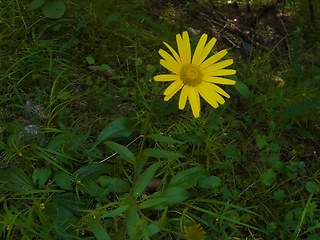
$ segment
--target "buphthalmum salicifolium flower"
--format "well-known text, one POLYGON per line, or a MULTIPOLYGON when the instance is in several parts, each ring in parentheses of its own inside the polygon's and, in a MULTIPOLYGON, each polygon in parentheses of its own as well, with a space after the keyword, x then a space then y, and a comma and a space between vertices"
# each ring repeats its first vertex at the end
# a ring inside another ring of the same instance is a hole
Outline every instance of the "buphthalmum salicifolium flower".
POLYGON ((163 59, 160 60, 160 64, 173 73, 171 74, 162 74, 154 77, 154 81, 172 81, 171 85, 164 91, 164 100, 167 101, 170 99, 181 89, 179 100, 179 109, 184 109, 188 98, 195 118, 198 118, 200 114, 200 98, 199 93, 212 107, 217 108, 221 104, 225 103, 223 96, 229 98, 230 96, 223 89, 215 84, 234 85, 236 81, 220 77, 222 76, 233 75, 237 72, 231 69, 223 69, 233 64, 233 60, 229 59, 218 62, 221 59, 227 54, 227 50, 223 50, 208 58, 207 58, 216 42, 216 38, 212 38, 207 44, 208 35, 204 33, 201 37, 192 56, 189 36, 186 31, 181 34, 176 35, 177 46, 178 48, 178 53, 168 44, 164 42, 165 46, 168 48, 172 55, 162 49, 159 50, 159 53, 163 59))
POLYGON ((185 229, 184 236, 186 240, 204 240, 206 237, 206 233, 200 225, 201 224, 198 224, 190 226, 185 229))

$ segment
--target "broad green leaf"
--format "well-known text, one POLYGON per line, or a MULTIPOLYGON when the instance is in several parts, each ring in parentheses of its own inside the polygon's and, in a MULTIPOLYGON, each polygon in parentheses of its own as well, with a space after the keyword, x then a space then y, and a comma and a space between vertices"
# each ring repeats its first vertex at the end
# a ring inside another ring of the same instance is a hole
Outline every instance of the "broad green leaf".
POLYGON ((23 192, 24 191, 36 190, 36 188, 33 183, 31 179, 20 169, 15 167, 13 167, 3 171, 0 175, 0 181, 5 183, 3 185, 6 190, 11 191, 23 192))
POLYGON ((104 189, 94 181, 88 181, 80 185, 80 190, 89 194, 92 196, 96 197, 97 199, 102 200, 106 198, 106 197, 109 193, 110 192, 109 189, 104 189))
POLYGON ((83 211, 88 209, 89 204, 88 199, 84 198, 79 199, 79 195, 78 197, 77 194, 70 192, 65 192, 67 193, 57 194, 53 195, 50 199, 55 205, 59 205, 69 210, 73 213, 78 214, 83 211))
POLYGON ((159 149, 147 148, 149 149, 145 149, 142 154, 144 156, 159 158, 181 158, 185 157, 185 156, 179 153, 159 149))
POLYGON ((135 157, 133 153, 126 147, 117 143, 116 143, 112 141, 105 141, 104 144, 105 144, 110 148, 119 154, 121 158, 122 158, 132 164, 135 164, 135 157))
POLYGON ((106 176, 101 176, 95 181, 105 188, 107 188, 109 191, 119 193, 129 192, 130 188, 130 184, 127 182, 119 178, 106 176))
POLYGON ((256 136, 255 134, 255 138, 256 144, 259 150, 260 149, 262 149, 265 145, 266 147, 267 141, 267 137, 265 135, 261 135, 257 134, 256 136))
POLYGON ((29 5, 29 9, 32 10, 36 9, 42 6, 47 0, 33 0, 29 5))
POLYGON ((102 142, 108 139, 110 139, 116 137, 128 137, 132 134, 133 130, 133 125, 130 119, 126 118, 118 118, 106 126, 101 132, 98 136, 95 145, 97 145, 102 142))
POLYGON ((93 57, 89 56, 87 56, 86 59, 87 63, 92 65, 93 64, 95 63, 95 59, 93 57))
POLYGON ((75 217, 72 213, 72 210, 71 210, 63 205, 63 203, 56 204, 56 202, 55 201, 54 208, 54 212, 55 212, 53 220, 55 222, 51 222, 54 224, 65 225, 69 226, 72 225, 76 218, 75 217))
POLYGON ((100 66, 100 70, 106 70, 104 71, 109 70, 112 68, 107 64, 103 64, 100 66))
POLYGON ((220 178, 221 177, 215 176, 208 176, 210 177, 201 178, 199 182, 199 186, 206 189, 212 189, 210 190, 216 189, 221 186, 222 182, 220 178))
POLYGON ((306 184, 306 188, 308 192, 312 193, 313 192, 318 193, 320 189, 319 186, 320 185, 313 181, 308 181, 306 184))
POLYGON ((180 172, 172 178, 168 186, 172 187, 177 186, 182 186, 187 188, 192 187, 193 187, 198 183, 199 179, 207 176, 207 172, 204 168, 200 167, 194 167, 189 169, 188 169, 180 172))
POLYGON ((236 81, 235 87, 238 92, 241 95, 246 98, 248 98, 250 95, 251 94, 246 84, 243 83, 238 81, 237 83, 236 81))
POLYGON ((151 136, 150 134, 150 138, 154 139, 155 141, 167 143, 178 144, 184 144, 184 142, 176 140, 170 137, 160 135, 156 134, 152 134, 151 136))
POLYGON ((39 169, 41 168, 36 168, 33 173, 32 176, 33 183, 36 184, 38 183, 38 186, 41 188, 46 183, 50 176, 52 171, 50 168, 45 168, 39 169))
POLYGON ((261 175, 261 179, 264 185, 269 186, 274 182, 276 178, 276 174, 273 169, 269 169, 267 170, 261 175))
POLYGON ((136 198, 138 198, 143 191, 154 176, 161 163, 162 162, 157 162, 155 163, 154 163, 143 172, 141 176, 139 176, 137 180, 134 184, 133 189, 133 196, 136 198))
POLYGON ((280 190, 275 191, 273 194, 275 200, 281 202, 282 202, 285 197, 285 194, 283 190, 279 189, 280 190))
POLYGON ((64 171, 60 171, 55 174, 55 181, 57 185, 63 189, 67 190, 71 190, 73 189, 71 183, 71 176, 65 172, 64 171))
POLYGON ((121 12, 114 12, 108 16, 106 20, 107 23, 113 22, 118 20, 121 14, 119 13, 121 12))
POLYGON ((186 189, 182 187, 167 187, 163 192, 162 197, 168 198, 169 199, 165 202, 169 205, 172 205, 178 203, 179 203, 189 198, 189 195, 186 189))
POLYGON ((49 0, 43 5, 42 10, 42 11, 45 16, 49 18, 59 18, 63 16, 65 12, 65 8, 66 8, 63 0, 49 0))
POLYGON ((94 234, 97 240, 111 240, 111 239, 104 227, 99 221, 94 218, 93 218, 88 221, 89 225, 89 227, 90 231, 94 234))
POLYGON ((83 182, 94 180, 95 180, 100 176, 103 174, 110 172, 110 165, 102 163, 93 163, 95 164, 90 164, 82 167, 76 170, 73 174, 75 176, 81 180, 83 182))
POLYGON ((100 218, 112 217, 117 216, 123 213, 128 210, 129 206, 128 204, 121 206, 106 213, 101 216, 100 218))
POLYGON ((180 203, 189 198, 189 195, 186 189, 182 187, 169 187, 161 191, 157 192, 152 195, 151 198, 157 199, 159 199, 163 198, 168 199, 161 204, 160 202, 158 205, 154 205, 153 209, 157 210, 161 210, 165 209, 166 206, 169 206, 178 203, 180 203))

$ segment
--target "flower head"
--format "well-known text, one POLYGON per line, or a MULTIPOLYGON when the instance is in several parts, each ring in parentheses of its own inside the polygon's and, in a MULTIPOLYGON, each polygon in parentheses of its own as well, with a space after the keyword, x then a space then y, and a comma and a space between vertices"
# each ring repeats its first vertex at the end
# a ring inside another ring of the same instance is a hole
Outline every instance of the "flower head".
POLYGON ((202 228, 199 223, 195 225, 189 226, 190 227, 186 228, 184 236, 186 240, 204 240, 206 237, 206 233, 202 228))
POLYGON ((160 60, 160 64, 173 73, 171 74, 162 74, 154 77, 154 81, 172 81, 171 85, 164 92, 164 100, 167 101, 170 99, 181 89, 179 101, 179 109, 184 109, 188 98, 189 100, 193 114, 196 119, 200 114, 200 100, 199 93, 212 107, 217 108, 221 104, 226 103, 222 96, 229 98, 230 96, 216 84, 234 85, 235 81, 221 77, 221 76, 234 75, 237 71, 230 69, 222 69, 234 63, 232 59, 217 62, 227 54, 227 50, 223 50, 212 56, 206 59, 213 47, 217 39, 213 38, 206 44, 208 38, 207 34, 203 34, 200 39, 194 52, 192 58, 189 36, 186 31, 181 34, 176 35, 177 46, 178 48, 178 53, 168 44, 164 42, 164 43, 171 53, 172 55, 160 48, 159 53, 163 59, 160 60))

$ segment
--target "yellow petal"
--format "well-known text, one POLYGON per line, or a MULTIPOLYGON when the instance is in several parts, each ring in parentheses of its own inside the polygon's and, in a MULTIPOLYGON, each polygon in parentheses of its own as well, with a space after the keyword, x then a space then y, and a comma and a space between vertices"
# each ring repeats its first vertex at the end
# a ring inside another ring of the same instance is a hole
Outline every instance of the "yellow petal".
POLYGON ((219 94, 215 93, 214 92, 214 96, 218 102, 222 105, 225 103, 224 97, 223 99, 219 94))
POLYGON ((197 86, 197 88, 200 94, 212 107, 217 108, 219 106, 216 99, 215 100, 215 95, 212 93, 216 93, 211 91, 207 88, 206 88, 205 84, 201 83, 201 84, 197 86))
POLYGON ((164 95, 166 95, 164 99, 166 101, 167 101, 177 92, 182 88, 183 84, 184 83, 180 80, 178 80, 174 82, 165 90, 164 95))
POLYGON ((178 67, 174 64, 172 62, 161 59, 160 62, 161 65, 170 71, 174 73, 179 74, 180 72, 180 68, 178 67))
POLYGON ((185 107, 187 99, 190 89, 188 88, 191 88, 187 85, 184 85, 184 86, 181 91, 179 101, 179 109, 183 110, 185 107))
POLYGON ((204 87, 210 92, 216 92, 228 98, 230 98, 230 95, 228 94, 222 89, 216 85, 212 83, 209 83, 204 81, 199 85, 203 85, 203 87, 204 87))
POLYGON ((165 60, 171 64, 174 69, 181 69, 181 64, 180 64, 169 54, 165 51, 161 49, 158 52, 164 59, 165 60))
POLYGON ((204 73, 208 73, 208 76, 210 72, 216 71, 224 68, 231 65, 232 63, 233 65, 233 59, 227 59, 229 60, 225 60, 218 63, 213 64, 204 69, 202 69, 200 70, 204 73))
POLYGON ((170 45, 165 42, 163 42, 170 51, 178 63, 181 65, 181 60, 178 54, 170 45))
POLYGON ((207 40, 207 34, 203 34, 200 39, 195 50, 192 60, 192 64, 198 66, 201 62, 198 61, 201 56, 202 53, 207 40))
POLYGON ((181 64, 181 63, 179 64, 176 60, 175 58, 174 58, 168 53, 162 49, 161 48, 158 52, 165 60, 169 61, 176 62, 176 64, 180 66, 181 64))
POLYGON ((236 70, 228 69, 222 69, 214 71, 207 73, 205 72, 203 73, 204 77, 208 77, 223 76, 232 75, 236 74, 236 70))
POLYGON ((181 60, 182 65, 184 65, 188 64, 187 59, 187 57, 185 49, 184 43, 180 34, 177 34, 176 37, 177 45, 179 53, 181 60))
POLYGON ((224 105, 225 101, 219 94, 220 94, 228 98, 230 97, 226 92, 219 87, 214 84, 203 82, 199 85, 199 87, 198 88, 201 95, 209 104, 216 108, 218 106, 216 102, 217 102, 224 105))
POLYGON ((203 77, 203 81, 205 81, 218 84, 230 85, 234 85, 236 82, 236 81, 224 78, 218 77, 203 77))
POLYGON ((189 36, 187 31, 184 31, 183 34, 183 41, 186 54, 186 60, 189 65, 191 62, 191 52, 190 41, 189 36))
POLYGON ((190 87, 190 88, 188 96, 190 103, 193 114, 195 118, 198 118, 200 114, 200 99, 198 91, 194 87, 190 87))
POLYGON ((212 49, 216 42, 216 38, 212 38, 204 48, 202 52, 201 56, 198 61, 198 65, 199 64, 205 60, 205 59, 208 55, 212 49))
POLYGON ((202 63, 200 66, 201 69, 204 69, 216 62, 218 61, 227 54, 227 50, 225 49, 212 56, 202 63))
POLYGON ((175 81, 180 79, 179 75, 171 74, 164 74, 160 75, 154 76, 154 80, 157 81, 175 81))
POLYGON ((210 86, 211 86, 213 90, 222 95, 228 98, 230 98, 230 95, 227 93, 221 88, 214 84, 210 84, 210 86))

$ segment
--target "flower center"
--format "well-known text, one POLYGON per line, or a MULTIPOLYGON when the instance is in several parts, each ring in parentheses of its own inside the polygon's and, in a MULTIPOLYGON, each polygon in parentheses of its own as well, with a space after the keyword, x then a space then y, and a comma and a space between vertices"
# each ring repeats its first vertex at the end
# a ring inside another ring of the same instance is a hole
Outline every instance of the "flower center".
POLYGON ((194 86, 198 85, 201 81, 202 77, 201 71, 200 73, 199 68, 193 65, 186 65, 181 68, 180 75, 181 80, 187 85, 194 86))

